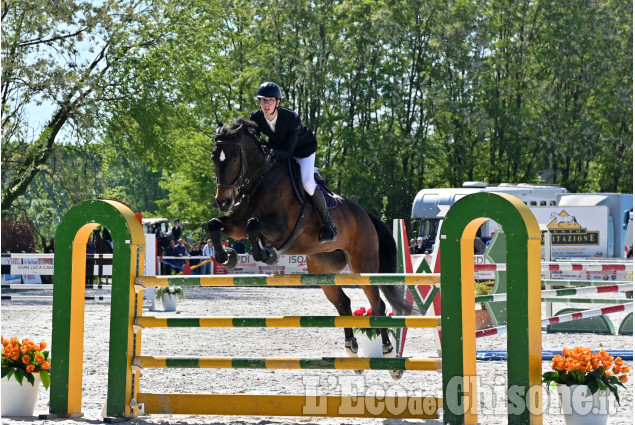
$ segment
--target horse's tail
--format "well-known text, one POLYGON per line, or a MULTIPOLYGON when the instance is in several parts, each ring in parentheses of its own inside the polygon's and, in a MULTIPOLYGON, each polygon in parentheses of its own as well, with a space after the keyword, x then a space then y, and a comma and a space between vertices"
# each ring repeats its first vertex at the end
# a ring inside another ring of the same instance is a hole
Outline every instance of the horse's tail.
MULTIPOLYGON (((368 213, 377 232, 379 244, 379 273, 396 273, 398 268, 397 259, 397 246, 392 234, 387 226, 379 219, 372 214, 368 213)), ((392 285, 383 285, 379 287, 395 311, 396 316, 412 312, 412 306, 408 305, 404 298, 403 287, 392 285)))

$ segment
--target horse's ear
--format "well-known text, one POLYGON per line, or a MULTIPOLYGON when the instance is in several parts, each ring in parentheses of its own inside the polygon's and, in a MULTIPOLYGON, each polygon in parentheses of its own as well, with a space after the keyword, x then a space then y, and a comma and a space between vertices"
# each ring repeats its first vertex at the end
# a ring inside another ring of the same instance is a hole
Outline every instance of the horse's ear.
POLYGON ((243 133, 246 127, 247 126, 243 123, 241 123, 239 127, 235 130, 236 139, 238 139, 242 138, 243 133))

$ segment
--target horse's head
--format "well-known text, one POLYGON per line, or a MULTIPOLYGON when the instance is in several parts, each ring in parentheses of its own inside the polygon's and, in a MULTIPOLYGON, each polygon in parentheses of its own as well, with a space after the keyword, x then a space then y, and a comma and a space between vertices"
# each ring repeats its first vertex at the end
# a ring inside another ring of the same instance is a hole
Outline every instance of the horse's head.
POLYGON ((249 184, 249 169, 253 167, 254 160, 261 161, 265 158, 260 148, 260 142, 255 133, 256 125, 251 121, 240 119, 229 129, 220 126, 215 136, 215 146, 210 159, 214 163, 217 183, 217 189, 215 203, 222 212, 228 212, 236 201, 243 185, 249 184))

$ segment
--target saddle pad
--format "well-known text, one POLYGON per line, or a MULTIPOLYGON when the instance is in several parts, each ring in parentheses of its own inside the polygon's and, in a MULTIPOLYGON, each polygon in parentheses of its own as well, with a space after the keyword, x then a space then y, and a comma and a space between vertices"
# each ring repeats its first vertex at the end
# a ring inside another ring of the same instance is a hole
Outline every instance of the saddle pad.
MULTIPOLYGON (((289 173, 296 198, 300 201, 303 205, 305 201, 302 194, 305 191, 300 183, 300 168, 296 161, 290 158, 287 161, 289 173)), ((333 209, 337 206, 337 202, 333 195, 334 195, 327 187, 325 181, 316 170, 313 176, 318 187, 321 191, 325 199, 328 210, 333 209)))

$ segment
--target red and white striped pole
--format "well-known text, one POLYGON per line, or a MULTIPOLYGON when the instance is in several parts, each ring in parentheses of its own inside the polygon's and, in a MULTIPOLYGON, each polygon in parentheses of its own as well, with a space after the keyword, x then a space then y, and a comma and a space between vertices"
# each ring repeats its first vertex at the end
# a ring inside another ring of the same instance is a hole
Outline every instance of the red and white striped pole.
MULTIPOLYGON (((633 310, 633 303, 626 304, 618 304, 596 309, 592 309, 548 318, 542 320, 542 326, 559 323, 561 323, 613 313, 620 312, 627 312, 633 310)), ((500 327, 490 328, 476 331, 476 338, 494 335, 498 335, 507 333, 507 326, 502 326, 500 327)))

